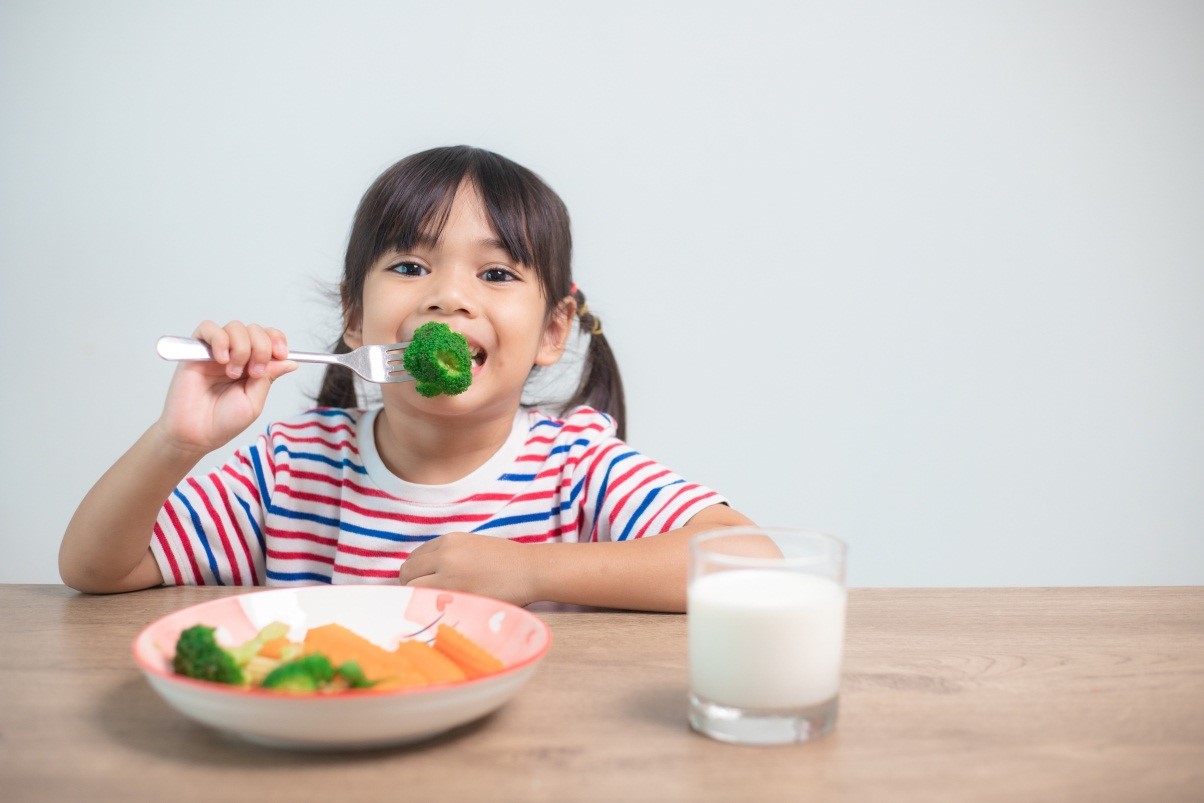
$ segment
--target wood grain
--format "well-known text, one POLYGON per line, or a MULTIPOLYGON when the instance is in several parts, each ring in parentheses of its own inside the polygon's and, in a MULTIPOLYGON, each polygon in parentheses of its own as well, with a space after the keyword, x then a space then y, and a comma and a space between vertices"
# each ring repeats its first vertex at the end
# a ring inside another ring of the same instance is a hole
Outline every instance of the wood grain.
POLYGON ((519 697, 489 718, 419 746, 355 753, 285 752, 246 744, 184 720, 157 697, 132 663, 129 645, 143 625, 172 610, 234 592, 227 589, 165 589, 106 597, 85 597, 58 586, 0 586, 0 797, 7 801, 42 800, 475 800, 555 801, 582 800, 1200 801, 1204 799, 1204 588, 918 589, 856 589, 851 592, 841 717, 835 734, 813 744, 763 748, 722 745, 687 730, 685 617, 611 612, 540 612, 554 632, 553 650, 519 697))

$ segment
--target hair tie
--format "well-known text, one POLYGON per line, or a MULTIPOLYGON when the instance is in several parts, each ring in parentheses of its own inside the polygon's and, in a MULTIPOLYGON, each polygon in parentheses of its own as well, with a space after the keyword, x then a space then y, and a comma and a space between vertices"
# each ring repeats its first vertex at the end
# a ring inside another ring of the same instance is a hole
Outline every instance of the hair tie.
POLYGON ((575 296, 578 292, 578 286, 576 282, 572 282, 570 288, 570 295, 575 296))

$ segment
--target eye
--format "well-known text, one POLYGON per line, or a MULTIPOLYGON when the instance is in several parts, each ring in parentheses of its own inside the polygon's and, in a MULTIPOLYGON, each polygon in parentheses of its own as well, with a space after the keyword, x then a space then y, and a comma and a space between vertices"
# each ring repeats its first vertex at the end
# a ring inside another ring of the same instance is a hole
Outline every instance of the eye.
POLYGON ((495 266, 486 269, 482 274, 482 278, 488 282, 506 282, 518 280, 518 276, 511 270, 504 268, 495 266))
POLYGON ((424 276, 429 272, 427 268, 418 263, 410 261, 405 261, 390 266, 389 270, 404 276, 424 276))

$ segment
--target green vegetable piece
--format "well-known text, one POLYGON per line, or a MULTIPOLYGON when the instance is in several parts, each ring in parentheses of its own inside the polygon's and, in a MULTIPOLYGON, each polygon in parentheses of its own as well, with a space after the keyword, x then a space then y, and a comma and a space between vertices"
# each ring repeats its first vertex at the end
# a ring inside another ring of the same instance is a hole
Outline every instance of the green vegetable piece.
POLYGON ((334 669, 328 658, 322 654, 314 653, 282 664, 270 672, 264 679, 262 684, 263 688, 285 692, 313 692, 330 682, 334 676, 334 669))
POLYGON ((472 380, 472 354, 464 335, 452 331, 445 323, 431 321, 418 328, 403 355, 403 367, 415 378, 417 392, 426 397, 432 397, 440 394, 457 395, 467 390, 472 380))
POLYGON ((351 660, 342 664, 335 670, 338 675, 345 679, 351 688, 369 688, 376 685, 376 681, 368 681, 357 661, 351 660))
POLYGON ((289 626, 281 622, 273 622, 263 628, 251 639, 245 643, 229 650, 239 666, 245 666, 261 649, 269 641, 286 636, 289 630, 289 626))
POLYGON ((227 684, 240 685, 244 682, 244 676, 238 662, 232 653, 218 645, 215 638, 215 628, 202 625, 196 625, 181 632, 176 645, 176 651, 172 664, 175 672, 186 677, 227 684))

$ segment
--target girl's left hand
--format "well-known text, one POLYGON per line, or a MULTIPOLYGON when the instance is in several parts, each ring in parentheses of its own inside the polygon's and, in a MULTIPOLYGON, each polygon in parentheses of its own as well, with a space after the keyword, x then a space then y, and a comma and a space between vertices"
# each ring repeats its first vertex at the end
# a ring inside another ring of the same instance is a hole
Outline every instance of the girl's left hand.
POLYGON ((506 539, 462 532, 451 532, 428 541, 412 551, 400 569, 399 580, 403 585, 436 587, 469 592, 497 598, 522 607, 534 601, 532 559, 536 552, 506 539))

